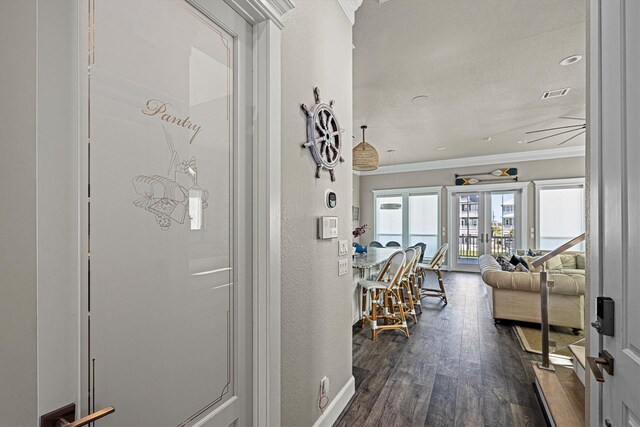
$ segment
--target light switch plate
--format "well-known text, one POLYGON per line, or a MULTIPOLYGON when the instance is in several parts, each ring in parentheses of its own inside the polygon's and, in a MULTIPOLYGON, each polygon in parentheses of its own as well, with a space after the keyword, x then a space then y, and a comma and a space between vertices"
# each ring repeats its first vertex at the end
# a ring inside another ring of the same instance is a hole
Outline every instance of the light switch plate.
POLYGON ((339 256, 345 256, 348 254, 349 248, 349 241, 347 240, 339 240, 339 256))
POLYGON ((339 265, 338 266, 338 275, 340 276, 344 275, 348 273, 348 260, 346 259, 342 259, 338 260, 339 265))

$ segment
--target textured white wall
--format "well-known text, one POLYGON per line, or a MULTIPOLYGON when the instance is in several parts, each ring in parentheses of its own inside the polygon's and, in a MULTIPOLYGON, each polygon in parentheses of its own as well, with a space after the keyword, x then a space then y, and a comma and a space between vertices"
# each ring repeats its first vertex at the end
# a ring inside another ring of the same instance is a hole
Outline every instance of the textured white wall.
POLYGON ((1 140, 0 169, 0 201, 0 330, 0 425, 13 426, 31 426, 36 424, 37 393, 36 372, 36 262, 37 258, 36 237, 36 13, 36 0, 24 1, 0 1, 0 52, 3 58, 0 62, 0 92, 2 99, 0 106, 0 136, 1 140))
POLYGON ((338 240, 317 240, 317 218, 324 215, 339 216, 339 239, 351 239, 352 176, 351 169, 352 99, 352 26, 337 1, 296 0, 296 8, 285 16, 285 28, 282 34, 282 379, 282 425, 303 427, 312 425, 321 414, 317 406, 320 381, 326 375, 330 380, 330 396, 332 400, 351 377, 351 274, 338 277, 338 240), (345 163, 336 166, 336 182, 331 182, 327 172, 322 172, 320 180, 315 178, 315 164, 308 150, 300 147, 306 138, 304 114, 300 111, 300 103, 313 104, 313 86, 319 87, 322 101, 336 100, 335 108, 343 133, 345 163), (324 201, 326 189, 332 189, 338 196, 338 207, 332 210, 327 209, 324 201))
MULTIPOLYGON (((575 157, 559 159, 520 162, 472 167, 378 175, 360 176, 360 187, 361 222, 373 225, 373 190, 383 189, 438 186, 451 186, 455 184, 455 173, 471 176, 480 173, 506 167, 518 167, 518 180, 523 181, 585 177, 585 157, 575 157)), ((535 192, 532 184, 529 189, 528 210, 528 229, 535 226, 535 192)), ((447 227, 447 192, 443 190, 441 196, 441 226, 447 227)), ((373 231, 361 239, 365 244, 373 240, 373 231)), ((529 238, 527 246, 533 248, 535 241, 529 238)), ((440 239, 442 243, 447 241, 446 235, 440 239)), ((468 190, 473 190, 473 186, 468 186, 468 190)))

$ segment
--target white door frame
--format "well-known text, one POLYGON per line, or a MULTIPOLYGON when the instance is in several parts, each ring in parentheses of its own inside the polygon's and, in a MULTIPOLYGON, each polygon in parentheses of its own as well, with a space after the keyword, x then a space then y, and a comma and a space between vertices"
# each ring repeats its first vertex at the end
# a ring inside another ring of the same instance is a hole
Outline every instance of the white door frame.
POLYGON ((453 269, 455 264, 453 260, 454 254, 457 225, 453 222, 458 220, 457 215, 454 220, 454 215, 457 211, 457 207, 455 199, 455 195, 459 193, 465 193, 493 191, 513 191, 520 192, 519 221, 519 233, 516 237, 516 241, 520 240, 521 242, 526 244, 527 240, 528 218, 528 191, 530 184, 529 180, 520 182, 515 182, 488 184, 482 184, 466 186, 447 186, 447 241, 450 246, 448 264, 448 269, 453 269))
MULTIPOLYGON (((281 258, 280 254, 281 124, 281 55, 280 38, 283 27, 282 16, 294 7, 291 0, 224 0, 253 26, 253 97, 254 101, 253 112, 254 134, 253 147, 253 281, 252 285, 253 303, 253 425, 276 426, 281 425, 280 360, 280 294, 281 258)), ((76 45, 69 49, 67 43, 77 41, 79 35, 75 29, 59 24, 62 17, 70 21, 79 19, 77 14, 66 14, 67 10, 43 0, 37 0, 48 10, 61 11, 56 14, 38 13, 37 30, 47 34, 52 44, 67 49, 64 56, 49 59, 45 51, 38 52, 37 75, 46 76, 62 74, 70 79, 69 87, 61 85, 37 93, 37 102, 42 105, 54 105, 61 99, 79 99, 79 76, 70 74, 64 63, 74 64, 79 71, 79 53, 76 45)), ((58 393, 38 408, 37 416, 68 403, 75 383, 77 391, 75 403, 80 404, 81 390, 80 375, 58 367, 48 366, 47 359, 38 359, 38 394, 47 393, 49 385, 69 384, 64 387, 70 393, 58 393), (41 373, 46 375, 45 388, 41 382, 41 373)), ((64 306, 50 302, 42 288, 38 290, 38 310, 48 318, 67 309, 75 312, 78 319, 82 319, 80 301, 81 278, 78 271, 77 277, 54 284, 72 296, 64 306)), ((38 317, 38 345, 62 341, 68 345, 54 347, 68 361, 75 351, 79 356, 81 341, 80 323, 72 336, 50 327, 40 328, 43 317, 38 317)), ((58 135, 59 126, 49 121, 38 121, 37 130, 38 135, 58 135)), ((80 125, 79 110, 75 103, 61 120, 80 125)), ((76 182, 67 187, 69 198, 78 195, 81 172, 78 168, 76 182)), ((40 222, 56 219, 48 211, 39 209, 40 222)), ((59 138, 67 142, 79 139, 80 131, 70 131, 76 138, 64 134, 59 138)), ((69 150, 68 155, 77 156, 77 151, 69 150)), ((79 259, 81 245, 77 240, 79 259)), ((71 7, 77 10, 77 1, 71 7)))
MULTIPOLYGON (((592 297, 602 294, 601 243, 600 239, 601 197, 601 144, 600 106, 601 100, 600 87, 600 6, 598 0, 590 0, 587 5, 588 30, 587 35, 587 117, 588 126, 586 134, 586 154, 587 168, 585 192, 587 201, 586 236, 586 247, 588 259, 587 268, 587 286, 585 286, 584 311, 585 326, 590 324, 593 319, 592 297)), ((589 372, 585 372, 585 425, 590 426, 600 425, 601 405, 602 400, 601 389, 589 372)), ((587 326, 584 331, 587 345, 586 354, 591 355, 598 354, 602 346, 602 338, 591 327, 587 326)))
POLYGON ((225 1, 253 26, 254 82, 254 124, 253 209, 254 231, 253 264, 253 349, 254 353, 253 374, 253 425, 276 426, 281 425, 281 393, 280 389, 281 355, 280 335, 281 329, 280 297, 281 287, 281 221, 280 217, 281 179, 281 31, 284 27, 281 17, 295 6, 291 0, 227 0, 225 1))

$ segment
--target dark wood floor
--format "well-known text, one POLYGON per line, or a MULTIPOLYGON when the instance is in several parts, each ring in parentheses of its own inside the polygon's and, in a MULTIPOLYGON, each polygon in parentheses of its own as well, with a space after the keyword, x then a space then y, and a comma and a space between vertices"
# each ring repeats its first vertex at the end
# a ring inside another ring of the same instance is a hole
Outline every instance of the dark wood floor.
POLYGON ((356 394, 336 425, 345 427, 366 426, 532 426, 546 426, 532 386, 533 374, 530 361, 539 357, 522 351, 510 324, 495 325, 490 314, 485 287, 478 273, 444 273, 449 303, 445 308, 434 299, 423 300, 424 311, 417 324, 410 323, 410 338, 406 339, 400 331, 385 331, 378 336, 377 342, 371 342, 369 327, 354 327, 353 344, 353 372, 356 382, 356 394))

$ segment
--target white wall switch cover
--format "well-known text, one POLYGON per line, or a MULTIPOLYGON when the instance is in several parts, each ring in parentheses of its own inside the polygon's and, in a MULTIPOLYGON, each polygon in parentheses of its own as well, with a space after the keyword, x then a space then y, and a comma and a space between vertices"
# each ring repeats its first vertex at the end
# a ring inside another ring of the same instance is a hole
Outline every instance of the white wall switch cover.
POLYGON ((334 216, 325 216, 318 218, 318 237, 321 239, 332 239, 338 237, 338 217, 334 216))
POLYGON ((339 243, 339 256, 345 256, 348 254, 349 250, 349 241, 347 240, 340 240, 339 243))
POLYGON ((344 275, 348 273, 348 260, 346 259, 340 259, 342 260, 338 260, 339 264, 338 269, 338 275, 340 276, 344 275))

